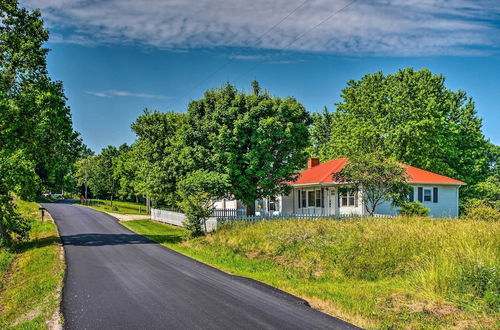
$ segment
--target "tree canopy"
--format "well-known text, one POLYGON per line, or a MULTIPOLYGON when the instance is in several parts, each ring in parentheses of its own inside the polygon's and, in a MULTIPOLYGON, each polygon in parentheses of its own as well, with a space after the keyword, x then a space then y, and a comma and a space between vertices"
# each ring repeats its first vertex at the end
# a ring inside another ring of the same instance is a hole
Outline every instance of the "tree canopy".
MULTIPOLYGON (((0 162, 1 166, 0 181, 0 212, 11 209, 9 193, 13 191, 23 198, 30 199, 43 190, 62 190, 72 181, 69 175, 74 169, 74 163, 85 149, 79 135, 73 130, 70 110, 67 106, 62 83, 50 79, 46 67, 46 56, 49 50, 42 46, 48 39, 48 32, 44 27, 39 10, 32 11, 19 7, 16 0, 0 1, 0 162)), ((4 240, 9 240, 15 218, 2 213, 0 227, 4 240)), ((26 228, 20 222, 18 228, 26 228)))
POLYGON ((350 80, 342 91, 342 102, 336 103, 336 110, 332 113, 331 138, 320 151, 322 158, 349 157, 356 154, 378 150, 382 150, 385 156, 394 158, 404 163, 458 179, 470 184, 474 184, 485 179, 488 174, 488 146, 482 131, 482 120, 478 117, 473 100, 462 90, 452 91, 445 87, 445 78, 441 75, 432 74, 428 69, 416 70, 409 68, 385 75, 381 72, 365 75, 359 80, 350 80))
POLYGON ((206 168, 227 175, 230 182, 230 192, 233 197, 244 202, 252 214, 255 200, 264 197, 269 197, 288 192, 290 188, 285 182, 294 180, 294 176, 305 164, 307 157, 305 150, 309 143, 309 134, 308 130, 309 116, 304 107, 292 97, 282 98, 270 96, 267 91, 261 92, 259 84, 254 81, 252 94, 239 91, 229 83, 221 88, 207 91, 202 99, 191 102, 188 107, 190 128, 188 142, 191 147, 206 156, 205 164, 199 164, 206 168))

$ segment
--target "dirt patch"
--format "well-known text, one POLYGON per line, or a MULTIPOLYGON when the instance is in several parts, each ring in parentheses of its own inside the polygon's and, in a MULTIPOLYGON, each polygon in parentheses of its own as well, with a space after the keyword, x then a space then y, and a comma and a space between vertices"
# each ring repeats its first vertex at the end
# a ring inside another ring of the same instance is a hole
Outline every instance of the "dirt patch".
POLYGON ((406 294, 394 294, 389 297, 385 297, 382 309, 387 311, 399 313, 403 313, 407 312, 412 313, 421 313, 430 314, 439 317, 446 317, 462 313, 460 309, 450 304, 443 302, 435 302, 424 300, 416 300, 416 298, 406 294))
POLYGON ((451 329, 457 330, 470 329, 495 329, 495 323, 493 319, 489 318, 479 318, 481 319, 473 320, 463 320, 457 321, 451 329))
POLYGON ((258 257, 261 253, 261 252, 256 250, 254 251, 250 251, 245 253, 245 257, 249 259, 254 259, 258 257))
POLYGON ((24 322, 29 321, 41 315, 42 313, 40 309, 38 308, 39 309, 32 310, 28 313, 20 317, 14 322, 13 326, 16 326, 24 322))

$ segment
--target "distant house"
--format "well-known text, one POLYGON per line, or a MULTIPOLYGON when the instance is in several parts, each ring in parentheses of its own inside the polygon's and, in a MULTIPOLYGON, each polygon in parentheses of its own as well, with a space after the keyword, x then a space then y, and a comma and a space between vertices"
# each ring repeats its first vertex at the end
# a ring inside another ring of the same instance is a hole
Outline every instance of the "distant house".
MULTIPOLYGON (((317 158, 311 158, 308 162, 308 168, 300 173, 297 180, 290 184, 293 188, 290 194, 286 196, 279 196, 274 199, 265 199, 256 201, 257 211, 261 214, 313 214, 336 215, 367 215, 364 205, 361 203, 362 191, 351 194, 339 194, 340 183, 333 181, 333 174, 342 170, 346 164, 347 158, 335 159, 321 164, 317 158)), ((408 197, 410 201, 418 200, 430 210, 430 216, 437 217, 458 217, 459 188, 466 183, 448 177, 403 164, 406 169, 413 190, 408 197)), ((392 207, 390 202, 385 202, 377 207, 376 214, 393 215, 397 213, 397 208, 392 207)))

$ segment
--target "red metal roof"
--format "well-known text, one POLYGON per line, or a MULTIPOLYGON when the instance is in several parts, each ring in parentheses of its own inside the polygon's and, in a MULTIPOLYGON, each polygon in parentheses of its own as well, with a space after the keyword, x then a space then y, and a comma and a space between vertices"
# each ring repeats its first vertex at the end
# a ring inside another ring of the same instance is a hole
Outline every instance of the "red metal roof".
MULTIPOLYGON (((298 180, 289 184, 293 185, 316 184, 334 183, 332 175, 342 170, 346 164, 348 158, 339 158, 326 162, 300 172, 298 180)), ((405 168, 410 178, 407 182, 414 183, 447 184, 464 185, 465 183, 451 178, 404 164, 400 164, 405 168)))

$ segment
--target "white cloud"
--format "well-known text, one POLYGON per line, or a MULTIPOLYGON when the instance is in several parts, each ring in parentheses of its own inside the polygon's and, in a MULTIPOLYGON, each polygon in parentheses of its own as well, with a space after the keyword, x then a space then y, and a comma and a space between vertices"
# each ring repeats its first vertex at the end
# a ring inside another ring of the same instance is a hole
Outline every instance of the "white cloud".
POLYGON ((351 0, 311 0, 256 43, 262 34, 301 4, 305 0, 218 0, 142 0, 24 0, 28 7, 39 7, 49 27, 60 34, 51 41, 93 45, 102 43, 139 44, 161 48, 175 49, 231 47, 276 50, 286 49, 309 52, 323 52, 346 55, 456 55, 498 53, 500 41, 500 0, 359 0, 312 31, 311 28, 339 9, 348 4, 351 0), (292 41, 304 33, 304 37, 289 45, 292 41))
POLYGON ((166 98, 165 96, 143 93, 136 93, 127 91, 117 90, 111 89, 113 90, 99 91, 88 91, 85 93, 99 97, 106 97, 104 98, 117 96, 120 97, 129 97, 148 98, 161 99, 166 98))

